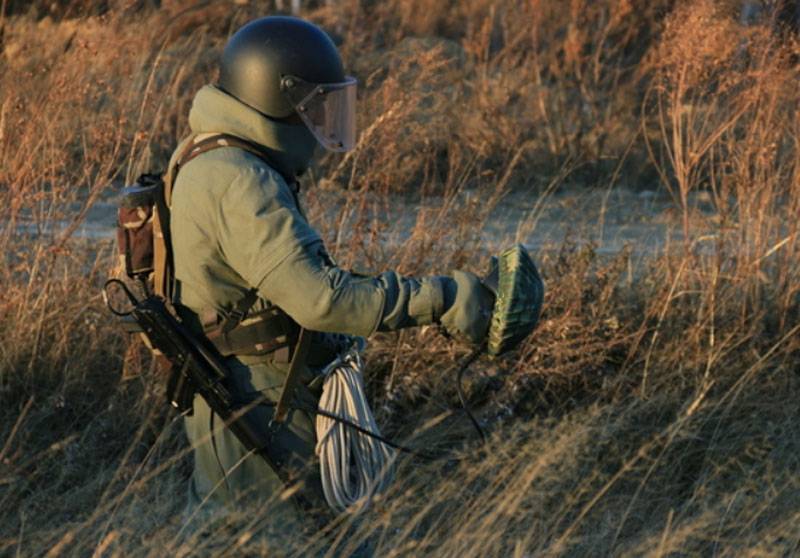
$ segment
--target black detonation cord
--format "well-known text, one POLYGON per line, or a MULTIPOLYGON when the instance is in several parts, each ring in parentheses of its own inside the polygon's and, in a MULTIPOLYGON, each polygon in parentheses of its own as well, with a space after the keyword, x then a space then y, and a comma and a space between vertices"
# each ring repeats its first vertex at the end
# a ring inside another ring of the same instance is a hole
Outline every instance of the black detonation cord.
POLYGON ((368 430, 349 420, 329 412, 318 409, 313 409, 306 407, 296 409, 326 417, 352 428, 363 434, 373 438, 395 449, 412 455, 422 459, 432 461, 438 458, 437 456, 424 452, 403 446, 369 430, 368 430))
POLYGON ((463 375, 467 370, 478 358, 485 351, 486 345, 485 343, 473 350, 460 366, 457 372, 456 383, 456 388, 462 407, 478 433, 481 439, 482 443, 486 444, 486 437, 485 432, 472 412, 466 400, 463 390, 463 375))
MULTIPOLYGON (((309 407, 298 408, 294 408, 326 417, 348 426, 393 448, 426 460, 433 460, 437 457, 427 453, 405 447, 389 440, 380 435, 370 431, 340 416, 318 409, 313 409, 309 407)), ((483 343, 469 354, 457 370, 456 385, 456 389, 463 409, 478 433, 484 445, 486 442, 486 436, 485 432, 472 412, 467 401, 463 391, 463 375, 472 364, 479 358, 486 348, 486 343, 483 343)))

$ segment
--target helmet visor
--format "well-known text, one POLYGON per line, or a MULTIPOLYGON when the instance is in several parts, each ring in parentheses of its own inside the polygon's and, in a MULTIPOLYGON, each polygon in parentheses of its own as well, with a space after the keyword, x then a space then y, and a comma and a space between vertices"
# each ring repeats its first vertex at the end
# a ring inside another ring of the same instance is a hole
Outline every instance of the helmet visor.
POLYGON ((356 132, 355 112, 357 80, 349 75, 343 82, 337 83, 317 84, 309 83, 291 76, 283 78, 282 86, 294 109, 322 146, 331 151, 345 152, 354 148, 356 132))

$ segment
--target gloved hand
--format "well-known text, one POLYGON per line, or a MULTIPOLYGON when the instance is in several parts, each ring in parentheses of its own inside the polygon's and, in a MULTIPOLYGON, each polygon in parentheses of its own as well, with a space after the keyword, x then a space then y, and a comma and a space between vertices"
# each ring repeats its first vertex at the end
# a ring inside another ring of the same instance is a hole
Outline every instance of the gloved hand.
POLYGON ((445 310, 440 319, 440 323, 452 337, 471 344, 478 345, 485 340, 491 320, 495 297, 491 290, 474 274, 462 271, 454 271, 451 280, 443 281, 445 310))

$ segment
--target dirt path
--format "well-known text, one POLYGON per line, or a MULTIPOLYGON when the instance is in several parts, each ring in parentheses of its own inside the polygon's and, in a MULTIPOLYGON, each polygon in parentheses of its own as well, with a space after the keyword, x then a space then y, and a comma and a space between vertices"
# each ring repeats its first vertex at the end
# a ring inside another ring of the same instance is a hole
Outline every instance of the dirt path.
MULTIPOLYGON (((549 196, 518 192, 507 194, 490 210, 480 232, 483 243, 490 249, 496 249, 511 242, 520 241, 533 250, 547 249, 560 245, 566 238, 578 243, 592 243, 600 254, 615 254, 627 246, 640 256, 658 254, 669 243, 680 243, 681 235, 678 229, 674 204, 666 194, 648 190, 637 192, 625 189, 606 191, 580 189, 566 190, 549 196)), ((381 241, 391 246, 402 242, 407 238, 419 219, 440 212, 445 200, 439 196, 413 200, 397 196, 382 212, 381 218, 387 225, 381 241)), ((113 238, 116 219, 116 196, 110 195, 95 203, 75 233, 75 237, 94 241, 113 238)), ((316 193, 309 205, 309 219, 322 229, 339 224, 346 199, 338 192, 316 193)), ((16 230, 33 235, 56 235, 68 225, 68 220, 58 220, 44 226, 33 223, 19 223, 16 230)), ((701 194, 693 198, 695 221, 699 230, 715 216, 706 195, 701 194)), ((458 211, 459 204, 486 204, 485 195, 464 191, 452 204, 453 211, 458 211)))

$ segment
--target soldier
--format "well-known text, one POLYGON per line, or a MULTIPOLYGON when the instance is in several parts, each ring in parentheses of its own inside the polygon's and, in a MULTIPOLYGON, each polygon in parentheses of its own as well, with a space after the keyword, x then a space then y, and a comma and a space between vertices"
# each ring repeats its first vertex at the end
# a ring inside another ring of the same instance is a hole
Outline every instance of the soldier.
MULTIPOLYGON (((192 135, 177 148, 170 166, 180 165, 171 196, 171 230, 175 280, 172 296, 187 324, 211 337, 232 339, 237 328, 249 321, 241 317, 270 313, 272 339, 252 339, 248 350, 245 341, 225 352, 232 386, 243 394, 261 394, 276 402, 290 367, 299 354, 298 330, 362 336, 426 324, 441 324, 450 335, 477 345, 486 338, 495 296, 474 274, 456 270, 450 275, 410 279, 390 270, 373 277, 359 276, 338 267, 328 255, 319 236, 306 219, 297 199, 297 179, 307 169, 317 147, 344 152, 354 146, 356 79, 346 76, 336 46, 322 30, 310 23, 294 17, 265 17, 246 24, 227 42, 221 62, 219 83, 198 90, 188 117, 192 135), (217 134, 227 134, 212 150, 198 148, 189 161, 181 163, 181 157, 217 134)), ((254 496, 261 502, 284 491, 282 481, 264 460, 249 454, 229 429, 220 430, 203 398, 195 396, 193 415, 186 418, 187 433, 194 447, 195 464, 190 489, 191 505, 225 507, 254 496)), ((320 397, 312 369, 332 358, 331 337, 315 333, 308 348, 295 398, 313 404, 320 397)), ((311 414, 294 410, 285 426, 292 433, 294 458, 313 460, 315 437, 311 414)), ((310 467, 306 482, 308 499, 321 504, 318 474, 310 467)), ((282 519, 300 516, 295 506, 274 500, 282 519)), ((264 414, 263 427, 267 429, 270 415, 264 414)))

